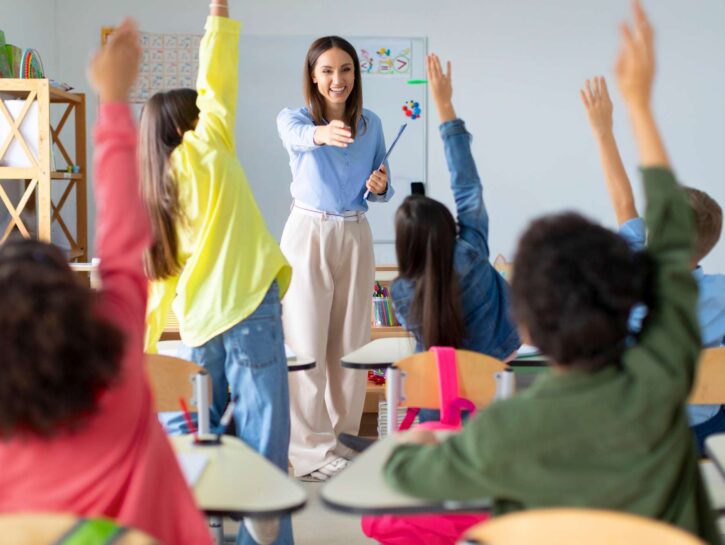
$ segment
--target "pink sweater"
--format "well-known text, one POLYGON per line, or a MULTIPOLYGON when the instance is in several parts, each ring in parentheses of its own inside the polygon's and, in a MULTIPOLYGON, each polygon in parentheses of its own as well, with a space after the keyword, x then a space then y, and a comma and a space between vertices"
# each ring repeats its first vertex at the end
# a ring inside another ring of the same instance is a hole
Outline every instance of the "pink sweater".
POLYGON ((127 341, 119 383, 101 395, 98 411, 80 431, 51 438, 20 438, 0 443, 0 512, 45 511, 107 516, 144 531, 160 540, 165 545, 210 545, 211 538, 205 522, 193 499, 179 468, 175 456, 154 412, 150 390, 143 369, 143 343, 147 285, 142 266, 142 254, 150 240, 150 228, 140 196, 136 158, 137 133, 128 104, 103 104, 100 109, 95 135, 95 182, 97 213, 97 247, 103 284, 98 312, 124 331, 127 341))

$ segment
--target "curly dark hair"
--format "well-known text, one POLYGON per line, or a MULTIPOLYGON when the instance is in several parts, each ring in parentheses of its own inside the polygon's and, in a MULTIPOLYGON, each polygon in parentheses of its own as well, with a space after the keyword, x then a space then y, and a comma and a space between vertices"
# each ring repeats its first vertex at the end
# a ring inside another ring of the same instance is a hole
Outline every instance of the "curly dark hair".
POLYGON ((515 260, 512 284, 512 308, 517 321, 527 329, 532 343, 559 365, 595 371, 604 366, 619 361, 629 335, 628 321, 632 307, 640 302, 650 305, 653 300, 652 263, 646 252, 633 252, 621 236, 596 224, 576 213, 564 213, 544 217, 532 222, 520 240, 515 260))
POLYGON ((114 382, 119 372, 124 340, 120 330, 95 315, 94 304, 96 294, 83 284, 70 269, 61 251, 49 244, 30 240, 6 242, 0 249, 0 352, 0 440, 22 434, 31 434, 46 437, 78 429, 97 406, 99 395, 114 382))

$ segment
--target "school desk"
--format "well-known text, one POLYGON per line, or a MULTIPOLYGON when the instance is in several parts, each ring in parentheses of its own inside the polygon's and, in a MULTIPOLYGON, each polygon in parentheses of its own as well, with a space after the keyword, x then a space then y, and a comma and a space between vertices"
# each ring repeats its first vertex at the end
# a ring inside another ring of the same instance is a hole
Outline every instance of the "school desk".
POLYGON ((237 438, 232 436, 222 436, 220 445, 195 445, 191 435, 169 436, 173 449, 178 453, 204 453, 208 460, 199 478, 192 487, 195 499, 201 510, 212 519, 218 519, 211 524, 215 531, 216 544, 222 545, 224 541, 221 524, 217 517, 232 516, 238 518, 260 516, 278 516, 288 514, 303 508, 307 500, 307 495, 301 486, 237 438))
MULTIPOLYGON (((396 444, 394 437, 387 437, 375 443, 355 458, 349 467, 321 487, 320 496, 325 506, 333 510, 363 515, 433 513, 482 512, 490 510, 490 500, 486 499, 465 502, 451 501, 434 501, 421 499, 406 495, 391 488, 383 478, 383 467, 396 444)), ((700 464, 700 470, 714 511, 721 515, 725 514, 725 478, 713 463, 705 461, 700 464)), ((720 441, 720 450, 724 452, 725 434, 720 441)))
POLYGON ((465 502, 451 501, 434 501, 421 499, 406 495, 395 490, 387 484, 383 477, 382 468, 397 443, 393 436, 377 441, 354 459, 350 466, 322 486, 320 492, 321 499, 328 508, 346 513, 374 515, 379 514, 449 513, 464 512, 482 512, 490 509, 490 500, 486 499, 465 502))
MULTIPOLYGON (((287 358, 288 368, 288 372, 292 372, 312 369, 316 366, 316 362, 314 359, 296 356, 292 356, 287 358)), ((157 342, 157 347, 159 354, 178 357, 179 351, 183 346, 183 343, 179 340, 166 340, 157 342)))
MULTIPOLYGON (((391 366, 394 362, 415 354, 415 340, 411 337, 397 337, 395 338, 384 338, 373 340, 362 347, 342 357, 341 362, 343 367, 360 370, 383 369, 391 366)), ((542 357, 533 357, 529 356, 515 359, 507 363, 516 372, 533 372, 548 367, 548 360, 542 357)))

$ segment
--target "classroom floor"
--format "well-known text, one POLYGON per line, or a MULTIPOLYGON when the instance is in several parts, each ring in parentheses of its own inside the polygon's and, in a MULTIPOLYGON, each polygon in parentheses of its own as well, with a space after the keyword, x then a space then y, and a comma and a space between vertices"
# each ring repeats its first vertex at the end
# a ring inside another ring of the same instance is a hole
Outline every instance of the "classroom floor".
MULTIPOLYGON (((362 533, 360 526, 360 517, 338 513, 325 508, 318 496, 321 483, 300 482, 309 496, 307 507, 292 516, 295 545, 374 545, 376 541, 366 538, 362 533)), ((226 518, 224 523, 226 543, 235 543, 239 523, 226 518)))

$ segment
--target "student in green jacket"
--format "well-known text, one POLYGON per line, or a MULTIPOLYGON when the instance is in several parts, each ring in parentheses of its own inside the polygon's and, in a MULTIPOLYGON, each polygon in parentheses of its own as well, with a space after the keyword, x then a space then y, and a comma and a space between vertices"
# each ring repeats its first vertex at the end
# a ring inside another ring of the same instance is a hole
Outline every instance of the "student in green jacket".
POLYGON ((384 467, 388 482, 401 491, 425 498, 460 500, 492 497, 494 514, 524 509, 564 506, 620 510, 672 523, 712 543, 721 543, 698 467, 698 455, 688 427, 685 407, 701 345, 696 315, 697 289, 690 268, 694 237, 693 217, 684 194, 676 182, 649 105, 655 66, 652 30, 641 7, 635 3, 635 28, 622 27, 623 43, 616 71, 638 144, 647 200, 646 221, 650 237, 647 250, 635 254, 621 237, 574 213, 547 216, 532 223, 519 243, 512 288, 513 309, 525 337, 556 362, 554 369, 521 394, 492 405, 467 424, 462 432, 439 443, 431 432, 416 430, 400 436, 401 443, 384 467), (643 301, 652 309, 636 342, 628 339, 628 316, 633 304, 643 301))

